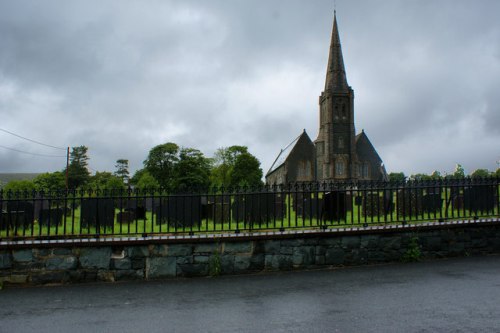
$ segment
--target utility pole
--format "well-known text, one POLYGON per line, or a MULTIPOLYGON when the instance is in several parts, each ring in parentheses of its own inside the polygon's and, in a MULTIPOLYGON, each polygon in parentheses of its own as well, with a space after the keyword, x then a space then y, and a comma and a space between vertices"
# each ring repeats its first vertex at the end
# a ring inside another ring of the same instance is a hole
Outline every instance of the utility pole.
POLYGON ((66 158, 67 156, 66 163, 66 190, 70 189, 69 188, 68 174, 69 172, 69 159, 70 149, 71 148, 67 147, 67 154, 66 158))

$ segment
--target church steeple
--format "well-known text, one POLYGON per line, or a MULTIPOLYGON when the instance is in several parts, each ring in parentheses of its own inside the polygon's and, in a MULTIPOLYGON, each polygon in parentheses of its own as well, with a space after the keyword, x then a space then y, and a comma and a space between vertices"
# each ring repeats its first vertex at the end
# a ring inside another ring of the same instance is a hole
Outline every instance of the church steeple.
POLYGON ((325 92, 329 90, 332 92, 347 92, 349 87, 347 82, 343 59, 341 46, 336 17, 336 13, 334 11, 334 20, 332 32, 326 78, 325 85, 325 92))

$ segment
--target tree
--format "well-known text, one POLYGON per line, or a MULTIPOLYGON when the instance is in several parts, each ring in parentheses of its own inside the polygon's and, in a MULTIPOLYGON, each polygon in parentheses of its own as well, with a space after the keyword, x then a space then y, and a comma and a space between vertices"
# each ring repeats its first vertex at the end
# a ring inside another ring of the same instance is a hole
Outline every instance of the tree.
POLYGON ((168 190, 172 189, 174 174, 174 167, 177 163, 179 159, 179 147, 177 144, 169 142, 164 144, 158 145, 152 148, 149 152, 147 159, 143 162, 145 168, 156 180, 162 187, 168 190))
POLYGON ((500 177, 500 168, 498 168, 495 173, 496 178, 497 177, 500 177))
POLYGON ((201 151, 191 148, 181 148, 179 155, 179 160, 174 166, 174 177, 172 181, 172 190, 179 192, 183 192, 189 188, 199 188, 208 187, 210 183, 210 179, 211 163, 210 159, 206 158, 201 151))
POLYGON ((40 174, 33 179, 33 182, 35 185, 36 190, 41 191, 41 190, 48 191, 54 191, 61 190, 65 189, 66 185, 66 181, 64 172, 59 171, 55 171, 57 172, 40 174))
POLYGON ((465 178, 465 171, 461 164, 456 164, 456 166, 455 170, 453 174, 453 178, 465 178))
POLYGON ((156 180, 147 170, 143 169, 141 169, 139 174, 138 175, 139 170, 134 176, 135 178, 136 174, 138 177, 134 184, 137 188, 142 189, 155 189, 161 186, 159 184, 156 180))
POLYGON ((35 190, 35 184, 30 180, 12 180, 5 185, 3 189, 5 195, 8 191, 11 191, 15 193, 18 192, 30 192, 34 190, 35 190))
POLYGON ((92 176, 87 184, 88 187, 92 189, 109 189, 107 190, 116 189, 125 189, 125 186, 121 178, 109 172, 96 172, 95 176, 92 176))
POLYGON ((86 146, 79 146, 77 147, 73 147, 70 156, 70 163, 68 169, 68 184, 69 188, 74 189, 82 186, 86 184, 90 178, 90 174, 87 168, 89 159, 87 155, 88 149, 86 146))
POLYGON ((394 182, 401 182, 405 180, 406 178, 405 174, 402 172, 391 172, 389 175, 389 181, 394 182))
POLYGON ((225 148, 219 148, 214 155, 214 166, 210 175, 211 183, 216 186, 220 186, 225 184, 228 185, 231 183, 231 174, 233 170, 236 160, 241 154, 248 153, 248 148, 245 146, 238 146, 236 145, 225 148))
POLYGON ((115 166, 116 170, 114 174, 118 177, 121 178, 123 183, 128 183, 129 179, 129 161, 126 159, 118 159, 116 162, 115 166))
POLYGON ((263 170, 260 167, 260 162, 256 157, 251 154, 247 152, 248 153, 243 153, 237 156, 232 171, 230 175, 230 185, 237 186, 258 186, 262 185, 263 170))
POLYGON ((489 170, 485 169, 476 169, 471 175, 472 178, 486 178, 491 176, 492 175, 489 170))

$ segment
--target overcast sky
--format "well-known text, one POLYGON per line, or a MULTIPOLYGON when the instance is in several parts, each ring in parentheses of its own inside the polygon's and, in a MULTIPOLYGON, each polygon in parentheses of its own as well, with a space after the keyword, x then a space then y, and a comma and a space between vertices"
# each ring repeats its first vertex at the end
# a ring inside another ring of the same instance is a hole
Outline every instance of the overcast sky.
MULTIPOLYGON (((324 86, 334 7, 333 0, 249 0, 48 1, 0 0, 0 128, 54 146, 89 146, 90 168, 100 171, 113 171, 116 159, 128 158, 132 171, 139 169, 152 146, 167 142, 200 149, 209 158, 218 147, 245 145, 261 160, 264 173, 268 170, 278 152, 305 129, 313 141, 318 133, 318 98, 324 86)), ((461 163, 469 173, 480 167, 495 170, 500 159, 500 1, 445 0, 385 1, 337 0, 337 17, 348 81, 355 93, 355 118, 357 131, 365 130, 389 171, 402 171, 409 175, 414 173, 453 172, 456 163, 461 163)), ((61 170, 65 167, 65 158, 35 156, 9 150, 4 147, 40 154, 65 155, 64 151, 41 146, 0 131, 0 172, 41 172, 61 170)))

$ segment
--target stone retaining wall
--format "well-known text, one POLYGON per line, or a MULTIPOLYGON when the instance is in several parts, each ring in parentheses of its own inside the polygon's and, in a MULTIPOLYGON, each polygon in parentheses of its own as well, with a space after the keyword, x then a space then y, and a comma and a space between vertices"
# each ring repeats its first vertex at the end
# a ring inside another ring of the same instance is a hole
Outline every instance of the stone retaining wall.
POLYGON ((57 247, 9 248, 0 248, 0 285, 15 284, 43 284, 100 281, 139 280, 233 274, 245 274, 265 271, 296 270, 392 262, 396 261, 496 253, 500 253, 500 223, 481 226, 474 225, 434 228, 416 228, 409 230, 370 230, 359 233, 350 232, 298 234, 283 236, 278 239, 257 237, 237 240, 231 238, 209 241, 189 240, 179 243, 161 243, 95 246, 83 245, 61 245, 57 247))

